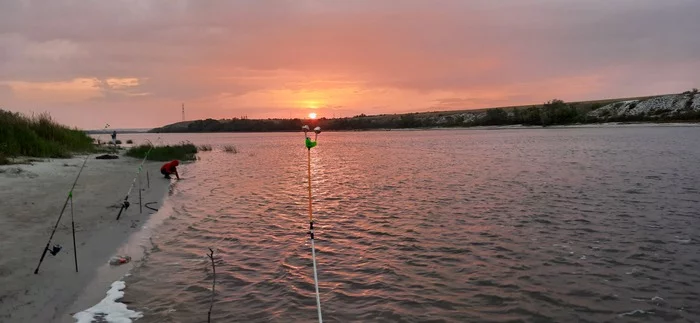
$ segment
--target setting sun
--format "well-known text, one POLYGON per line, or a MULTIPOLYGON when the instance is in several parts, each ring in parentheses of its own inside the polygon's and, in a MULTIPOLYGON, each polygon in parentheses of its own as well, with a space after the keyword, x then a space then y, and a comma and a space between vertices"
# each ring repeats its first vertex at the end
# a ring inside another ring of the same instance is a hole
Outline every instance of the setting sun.
POLYGON ((317 118, 317 114, 312 112, 313 113, 309 113, 309 115, 308 115, 310 119, 315 119, 317 118))

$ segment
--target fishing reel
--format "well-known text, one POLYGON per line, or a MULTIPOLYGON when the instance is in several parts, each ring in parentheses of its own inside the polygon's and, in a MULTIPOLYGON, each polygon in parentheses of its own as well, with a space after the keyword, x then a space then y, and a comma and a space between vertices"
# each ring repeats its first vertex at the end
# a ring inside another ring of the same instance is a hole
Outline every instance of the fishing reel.
POLYGON ((52 248, 48 250, 49 252, 52 256, 56 256, 60 251, 62 248, 63 247, 57 244, 52 247, 52 248))
POLYGON ((128 208, 130 205, 131 204, 127 201, 124 201, 122 205, 123 210, 124 209, 128 209, 128 208))

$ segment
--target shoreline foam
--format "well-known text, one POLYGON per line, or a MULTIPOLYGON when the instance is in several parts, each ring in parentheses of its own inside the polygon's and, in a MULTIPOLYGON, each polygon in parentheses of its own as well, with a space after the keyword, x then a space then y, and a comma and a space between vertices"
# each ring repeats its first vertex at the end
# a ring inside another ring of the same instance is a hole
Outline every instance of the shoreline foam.
POLYGON ((142 313, 131 310, 129 310, 125 304, 117 302, 119 300, 125 295, 123 289, 127 286, 123 281, 117 281, 111 284, 111 288, 107 292, 107 296, 99 303, 90 308, 75 314, 73 316, 77 321, 77 323, 91 323, 95 319, 103 320, 109 322, 131 322, 131 319, 137 319, 143 317, 142 313))

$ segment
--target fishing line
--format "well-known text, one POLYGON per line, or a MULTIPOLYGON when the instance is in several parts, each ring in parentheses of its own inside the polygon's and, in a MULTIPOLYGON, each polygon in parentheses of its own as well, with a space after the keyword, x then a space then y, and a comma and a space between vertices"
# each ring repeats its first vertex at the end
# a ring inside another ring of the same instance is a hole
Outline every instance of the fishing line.
MULTIPOLYGON (((45 247, 42 252, 39 262, 33 274, 38 274, 41 265, 45 257, 47 252, 51 253, 54 257, 63 248, 57 244, 50 249, 49 248, 53 237, 60 223, 62 217, 70 200, 71 208, 71 216, 74 251, 75 267, 76 272, 78 272, 77 253, 75 237, 75 231, 73 211, 73 191, 89 158, 90 154, 88 153, 85 158, 83 163, 70 189, 60 213, 45 247)), ((107 124, 103 129, 103 132, 110 126, 107 124)), ((98 144, 101 134, 100 134, 97 139, 98 144)))
MULTIPOLYGON (((154 147, 154 146, 149 140, 145 140, 150 143, 150 147, 139 166, 135 176, 133 179, 131 184, 127 192, 118 214, 116 220, 119 220, 123 211, 127 209, 130 205, 128 200, 131 192, 136 182, 137 178, 139 178, 139 185, 140 181, 139 175, 142 173, 143 165, 147 159, 149 154, 154 147)), ((139 186, 139 205, 141 209, 141 190, 139 186)))
POLYGON ((320 127, 314 128, 315 135, 315 139, 312 141, 308 135, 310 130, 309 126, 305 125, 302 127, 305 137, 305 143, 308 153, 308 187, 309 209, 308 207, 310 226, 309 232, 312 252, 312 258, 314 279, 316 298, 317 308, 319 323, 322 323, 322 316, 318 281, 316 257, 314 239, 314 223, 312 209, 311 162, 311 149, 317 145, 317 139, 318 135, 321 131, 320 127))

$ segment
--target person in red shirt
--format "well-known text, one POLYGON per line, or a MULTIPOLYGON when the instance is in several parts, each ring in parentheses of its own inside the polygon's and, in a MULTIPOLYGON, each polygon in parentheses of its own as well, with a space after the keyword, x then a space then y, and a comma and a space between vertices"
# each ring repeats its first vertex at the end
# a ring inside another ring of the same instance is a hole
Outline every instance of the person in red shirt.
POLYGON ((164 176, 164 177, 168 179, 172 178, 170 176, 171 174, 175 174, 178 180, 180 179, 176 167, 176 166, 180 165, 178 160, 174 160, 165 164, 161 167, 161 172, 164 176))

